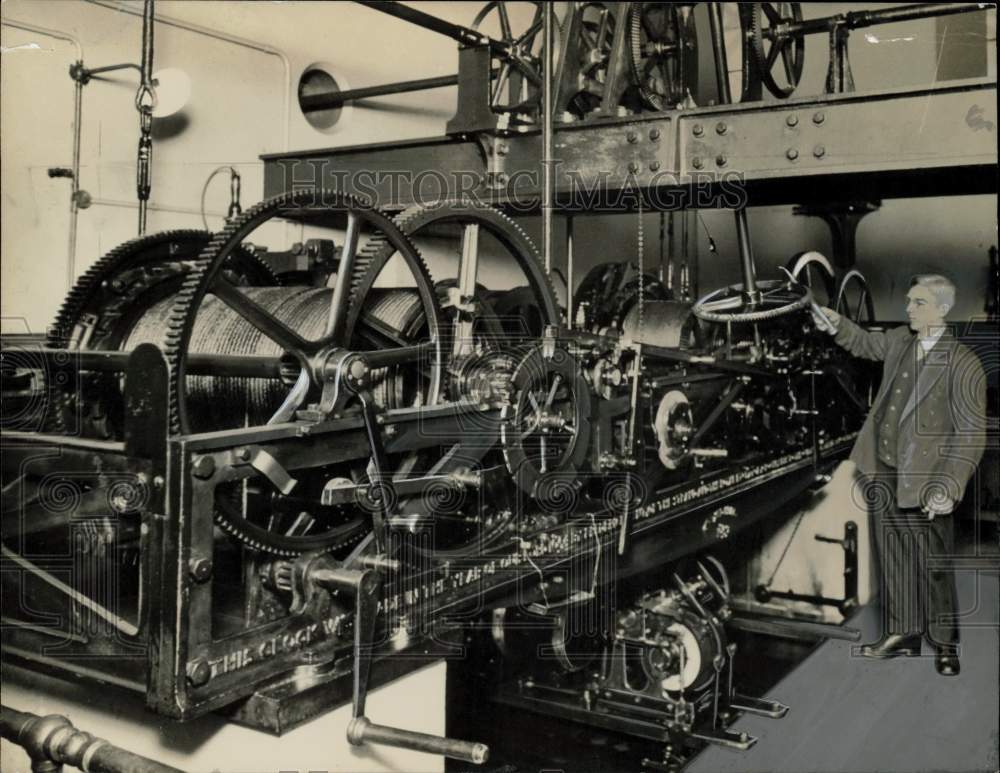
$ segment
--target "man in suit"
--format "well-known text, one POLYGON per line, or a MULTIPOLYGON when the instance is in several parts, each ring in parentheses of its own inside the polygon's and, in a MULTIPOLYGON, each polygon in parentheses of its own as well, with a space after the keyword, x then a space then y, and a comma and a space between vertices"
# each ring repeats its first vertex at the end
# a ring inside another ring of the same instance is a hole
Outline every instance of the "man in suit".
POLYGON ((864 495, 872 514, 875 548, 882 571, 882 598, 887 628, 877 643, 862 647, 863 656, 879 658, 920 655, 921 636, 925 635, 936 652, 935 663, 939 674, 950 676, 959 674, 957 607, 953 570, 929 567, 929 560, 948 561, 953 552, 954 536, 953 513, 983 453, 985 442, 985 376, 977 356, 953 337, 943 320, 954 305, 955 287, 945 276, 926 274, 913 277, 905 305, 910 324, 884 332, 865 330, 830 309, 821 309, 834 328, 835 341, 856 356, 884 362, 881 385, 851 455, 861 477, 864 495))

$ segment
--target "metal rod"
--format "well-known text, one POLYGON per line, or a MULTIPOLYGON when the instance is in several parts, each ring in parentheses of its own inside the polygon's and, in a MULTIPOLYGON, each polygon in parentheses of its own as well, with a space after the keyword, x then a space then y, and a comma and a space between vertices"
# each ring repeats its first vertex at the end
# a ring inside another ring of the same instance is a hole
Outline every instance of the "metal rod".
POLYGON ((735 215, 741 271, 745 294, 749 302, 756 303, 760 301, 760 295, 757 289, 755 264, 749 230, 748 217, 745 207, 735 210, 735 215))
POLYGON ((370 744, 379 744, 421 752, 440 755, 468 763, 480 765, 488 759, 489 749, 485 744, 465 741, 374 724, 364 716, 351 721, 348 730, 348 739, 353 745, 370 744))
POLYGON ((573 301, 574 289, 574 219, 571 214, 566 217, 566 251, 567 271, 566 275, 567 293, 567 326, 572 330, 574 326, 574 305, 573 301))
POLYGON ((509 46, 505 43, 494 40, 489 37, 469 28, 457 25, 413 8, 391 0, 359 0, 360 4, 403 20, 426 29, 449 37, 465 45, 490 45, 496 47, 503 52, 508 52, 509 46))
POLYGON ((84 78, 92 77, 103 73, 116 71, 124 69, 136 69, 141 75, 143 71, 139 64, 131 63, 121 63, 123 64, 108 65, 95 68, 83 68, 82 74, 84 78))
POLYGON ((545 3, 543 9, 543 34, 544 38, 543 49, 543 102, 542 106, 543 174, 542 220, 544 265, 547 273, 551 273, 553 252, 554 162, 553 113, 553 85, 554 11, 551 3, 545 3))
POLYGON ((874 10, 853 11, 845 14, 799 21, 791 21, 780 24, 767 33, 768 37, 826 33, 836 26, 842 26, 850 30, 890 23, 895 23, 972 12, 990 10, 994 5, 990 3, 929 3, 874 10))
POLYGON ((459 75, 451 75, 406 81, 339 91, 312 94, 302 96, 299 101, 303 112, 309 113, 315 111, 338 108, 346 103, 367 98, 414 92, 434 89, 457 85, 459 75))
POLYGON ((723 15, 722 3, 714 2, 709 5, 710 32, 715 62, 719 104, 730 104, 732 99, 729 81, 727 59, 724 38, 723 15))
POLYGON ((986 10, 996 7, 991 3, 927 3, 876 10, 848 12, 846 16, 848 25, 851 29, 856 29, 879 24, 906 21, 948 15, 986 10))
MULTIPOLYGON (((193 353, 188 355, 185 365, 185 372, 189 375, 199 375, 260 378, 277 378, 281 376, 281 364, 279 358, 270 356, 246 355, 199 354, 193 353)), ((95 351, 46 349, 38 350, 29 349, 32 355, 40 354, 45 358, 47 366, 56 369, 69 367, 83 371, 108 372, 126 372, 131 351, 95 351)))
POLYGON ((178 769, 130 752, 75 728, 66 717, 51 715, 45 717, 0 706, 0 736, 24 748, 33 762, 32 770, 42 770, 47 768, 36 763, 66 764, 95 773, 182 773, 178 769))
POLYGON ((140 135, 137 153, 137 169, 138 235, 143 236, 147 231, 147 208, 151 190, 152 164, 152 111, 155 104, 155 94, 152 89, 152 78, 154 35, 154 0, 145 0, 142 21, 142 63, 140 68, 141 82, 135 100, 135 104, 140 116, 140 135))
MULTIPOLYGON (((74 115, 72 133, 73 146, 72 151, 72 169, 70 219, 68 238, 67 283, 67 293, 72 289, 76 278, 76 249, 79 208, 79 195, 80 187, 79 178, 81 164, 80 160, 81 148, 83 82, 75 78, 74 89, 74 115)), ((77 63, 82 67, 82 61, 77 63)))

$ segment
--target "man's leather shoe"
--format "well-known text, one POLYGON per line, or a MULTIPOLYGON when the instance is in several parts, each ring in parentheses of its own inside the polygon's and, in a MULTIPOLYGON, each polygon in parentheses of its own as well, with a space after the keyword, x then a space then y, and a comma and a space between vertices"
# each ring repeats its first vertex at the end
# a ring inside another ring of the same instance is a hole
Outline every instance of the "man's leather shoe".
POLYGON ((935 665, 938 673, 944 676, 957 676, 960 672, 960 663, 957 648, 950 646, 942 646, 937 649, 935 660, 935 665))
POLYGON ((902 656, 916 656, 920 655, 921 637, 917 635, 890 634, 874 644, 861 646, 860 654, 865 657, 880 659, 885 659, 902 656))

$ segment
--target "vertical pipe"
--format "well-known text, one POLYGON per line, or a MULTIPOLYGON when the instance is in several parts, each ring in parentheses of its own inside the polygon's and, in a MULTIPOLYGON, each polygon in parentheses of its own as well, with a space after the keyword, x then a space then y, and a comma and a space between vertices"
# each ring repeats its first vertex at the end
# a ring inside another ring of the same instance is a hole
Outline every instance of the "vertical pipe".
POLYGON ((724 37, 723 22, 723 8, 720 2, 709 3, 709 16, 711 40, 715 62, 718 96, 719 104, 730 104, 732 99, 729 81, 727 60, 724 37))
POLYGON ((755 265, 752 251, 747 214, 745 208, 740 208, 735 211, 737 235, 742 277, 746 299, 749 303, 756 303, 760 301, 760 295, 757 289, 755 265))
POLYGON ((567 271, 566 275, 567 291, 567 326, 573 330, 575 320, 573 304, 574 276, 574 237, 573 230, 574 220, 572 215, 566 216, 566 241, 567 271))
POLYGON ((543 182, 542 219, 544 262, 546 272, 550 273, 552 269, 553 235, 554 178, 553 161, 554 152, 553 129, 553 82, 554 12, 552 3, 544 3, 543 19, 544 47, 542 123, 543 157, 543 182))
MULTIPOLYGON (((709 10, 711 39, 715 57, 717 84, 720 104, 730 104, 732 100, 728 77, 728 69, 725 50, 723 26, 723 12, 721 3, 716 2, 711 4, 709 10)), ((760 298, 757 289, 753 254, 750 240, 748 218, 745 208, 735 209, 735 217, 742 278, 747 301, 751 303, 758 302, 760 298)))
MULTIPOLYGON (((67 293, 73 288, 76 277, 76 247, 79 210, 78 204, 80 185, 79 180, 80 170, 82 101, 83 85, 82 80, 76 79, 74 85, 74 104, 72 166, 70 216, 68 242, 67 277, 67 293)), ((82 60, 77 63, 82 69, 83 65, 82 60)))
MULTIPOLYGON (((76 82, 73 131, 73 177, 71 181, 72 192, 70 209, 69 246, 66 269, 67 277, 67 293, 72 289, 76 276, 76 234, 78 217, 77 194, 79 190, 79 154, 81 129, 80 118, 82 107, 82 84, 76 82)), ((83 58, 82 46, 76 37, 65 32, 4 17, 0 22, 4 26, 44 35, 71 43, 76 51, 76 61, 82 68, 83 58)))

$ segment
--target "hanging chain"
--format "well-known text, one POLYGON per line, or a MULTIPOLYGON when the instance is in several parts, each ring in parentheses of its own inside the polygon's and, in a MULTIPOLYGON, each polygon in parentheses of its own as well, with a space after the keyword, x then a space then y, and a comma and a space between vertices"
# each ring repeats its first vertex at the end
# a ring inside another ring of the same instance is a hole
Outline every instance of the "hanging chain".
POLYGON ((147 208, 151 187, 152 137, 151 138, 153 110, 156 104, 156 96, 154 91, 152 74, 153 56, 154 0, 145 0, 143 15, 141 63, 141 76, 140 83, 135 99, 135 105, 140 117, 140 134, 137 153, 137 196, 139 207, 139 217, 138 230, 140 236, 146 233, 147 208))

